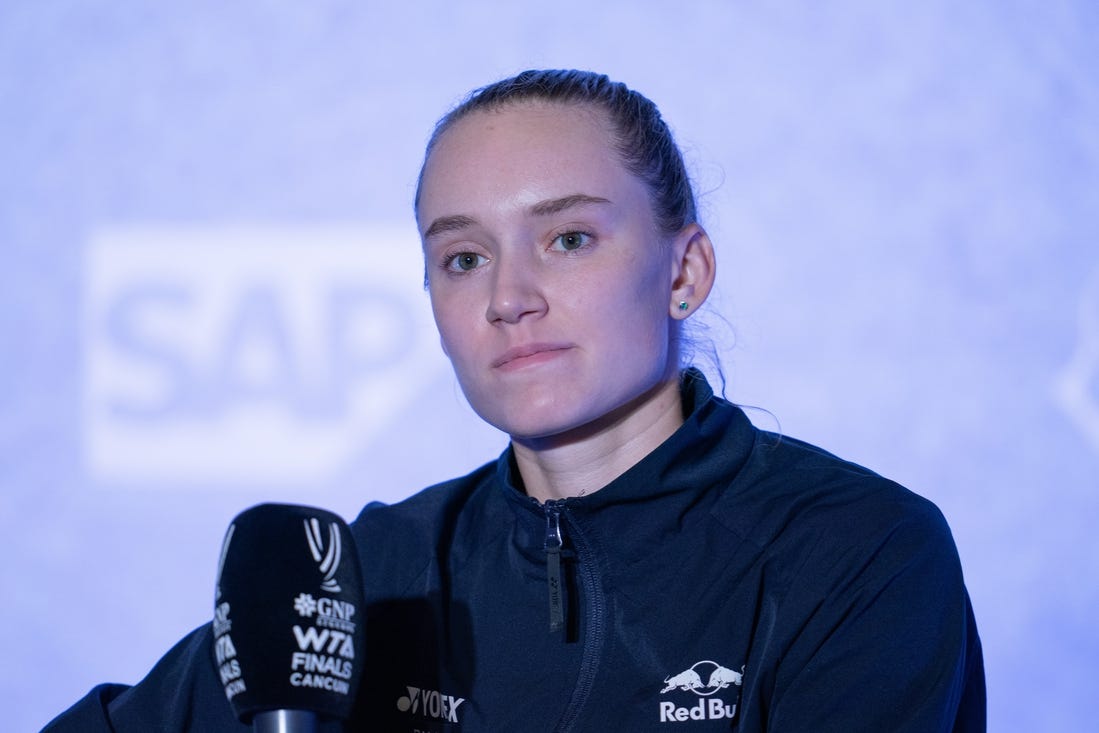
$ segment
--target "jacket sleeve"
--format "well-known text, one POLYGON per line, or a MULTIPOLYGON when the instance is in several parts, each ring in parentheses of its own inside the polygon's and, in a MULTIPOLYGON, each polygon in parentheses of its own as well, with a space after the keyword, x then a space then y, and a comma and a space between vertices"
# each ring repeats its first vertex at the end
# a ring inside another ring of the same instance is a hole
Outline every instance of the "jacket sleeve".
POLYGON ((169 651, 140 683, 132 687, 112 684, 100 685, 45 727, 42 733, 146 733, 151 730, 160 733, 182 733, 250 731, 250 727, 239 723, 224 695, 209 652, 211 641, 210 628, 209 624, 195 630, 169 651))
POLYGON ((95 687, 85 696, 51 722, 43 729, 42 733, 67 733, 71 732, 102 733, 113 730, 107 715, 107 707, 110 701, 129 688, 129 685, 115 684, 100 684, 95 687))
POLYGON ((799 630, 775 674, 769 729, 776 732, 806 731, 924 733, 939 731, 973 733, 985 730, 985 694, 981 648, 953 539, 941 514, 929 504, 926 511, 912 515, 872 536, 870 542, 837 554, 832 542, 826 555, 838 559, 828 565, 809 562, 801 581, 817 591, 804 595, 804 606, 793 611, 800 619, 799 630))

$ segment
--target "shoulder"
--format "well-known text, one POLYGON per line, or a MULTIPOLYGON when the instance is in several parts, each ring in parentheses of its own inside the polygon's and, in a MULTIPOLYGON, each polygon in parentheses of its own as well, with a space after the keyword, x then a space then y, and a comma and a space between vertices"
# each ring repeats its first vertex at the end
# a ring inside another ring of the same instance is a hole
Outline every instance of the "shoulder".
POLYGON ((246 731, 249 727, 239 723, 226 699, 211 656, 212 642, 211 626, 207 623, 187 635, 162 657, 144 679, 136 686, 114 685, 100 685, 45 728, 44 733, 111 731, 118 733, 142 731, 175 731, 179 733, 190 733, 200 731, 246 731))
POLYGON ((401 593, 425 572, 454 533, 458 524, 486 511, 492 500, 498 460, 485 464, 466 475, 428 487, 404 500, 393 504, 373 502, 364 507, 351 526, 368 588, 386 588, 389 593, 401 593))
POLYGON ((835 689, 870 690, 859 713, 869 730, 929 730, 953 719, 964 696, 965 715, 979 717, 983 704, 982 660, 979 640, 955 545, 945 518, 931 501, 872 471, 801 441, 761 433, 730 495, 740 499, 742 531, 757 544, 765 589, 781 654, 770 677, 774 691, 769 714, 776 728, 802 730, 826 719, 829 731, 854 724, 835 712, 835 689))
POLYGON ((389 504, 374 502, 366 505, 351 525, 356 534, 375 532, 390 534, 393 529, 418 534, 434 532, 439 524, 446 523, 448 517, 462 510, 480 490, 492 483, 497 469, 497 461, 492 461, 481 466, 466 475, 430 486, 397 503, 389 504))
POLYGON ((873 528, 885 529, 898 523, 912 521, 945 527, 943 516, 932 502, 896 482, 854 462, 848 461, 812 444, 792 438, 759 431, 748 460, 734 482, 739 497, 752 508, 757 520, 763 520, 765 530, 778 530, 783 522, 795 518, 802 522, 856 523, 869 530, 873 528))
POLYGON ((920 561, 960 579, 960 568, 951 531, 939 508, 932 502, 896 482, 806 442, 760 431, 748 460, 735 479, 722 509, 725 521, 766 552, 786 560, 785 564, 803 578, 817 578, 823 583, 834 583, 839 575, 850 577, 867 571, 884 573, 920 561))

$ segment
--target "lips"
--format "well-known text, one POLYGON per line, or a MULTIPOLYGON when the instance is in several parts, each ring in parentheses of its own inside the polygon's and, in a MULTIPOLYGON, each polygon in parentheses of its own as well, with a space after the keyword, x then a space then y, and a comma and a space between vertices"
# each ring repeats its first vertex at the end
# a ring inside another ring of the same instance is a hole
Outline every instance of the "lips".
POLYGON ((557 353, 572 347, 568 344, 556 343, 533 343, 515 347, 508 350, 494 360, 491 364, 493 368, 512 368, 545 360, 554 357, 557 353))

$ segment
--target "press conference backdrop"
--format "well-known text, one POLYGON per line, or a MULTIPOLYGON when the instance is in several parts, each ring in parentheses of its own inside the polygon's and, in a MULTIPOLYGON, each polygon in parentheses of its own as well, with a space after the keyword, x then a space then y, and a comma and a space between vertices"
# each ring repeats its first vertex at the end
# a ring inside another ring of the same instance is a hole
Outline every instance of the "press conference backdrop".
POLYGON ((494 458, 506 440, 471 414, 439 349, 425 292, 410 202, 425 140, 435 119, 468 89, 528 67, 567 66, 602 70, 657 99, 687 153, 706 223, 719 249, 719 282, 696 335, 718 344, 730 398, 750 406, 757 424, 806 439, 895 478, 938 503, 953 526, 985 643, 992 731, 1077 731, 1091 727, 1099 658, 1099 263, 1099 6, 1089 2, 576 2, 540 3, 198 2, 174 3, 6 0, 0 7, 0 584, 0 706, 10 730, 35 730, 99 681, 136 682, 183 633, 210 618, 220 537, 236 512, 264 500, 323 505, 351 519, 368 500, 393 501, 494 458))

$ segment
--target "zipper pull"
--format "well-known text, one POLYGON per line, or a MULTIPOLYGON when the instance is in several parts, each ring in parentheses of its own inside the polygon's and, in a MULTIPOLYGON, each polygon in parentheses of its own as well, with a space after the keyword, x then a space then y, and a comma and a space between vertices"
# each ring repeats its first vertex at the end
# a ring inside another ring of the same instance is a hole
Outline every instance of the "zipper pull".
POLYGON ((560 510, 555 506, 546 506, 546 517, 547 523, 545 545, 547 564, 547 572, 549 607, 549 627, 551 633, 559 631, 564 625, 564 604, 562 584, 561 566, 560 562, 563 543, 560 524, 560 510))

